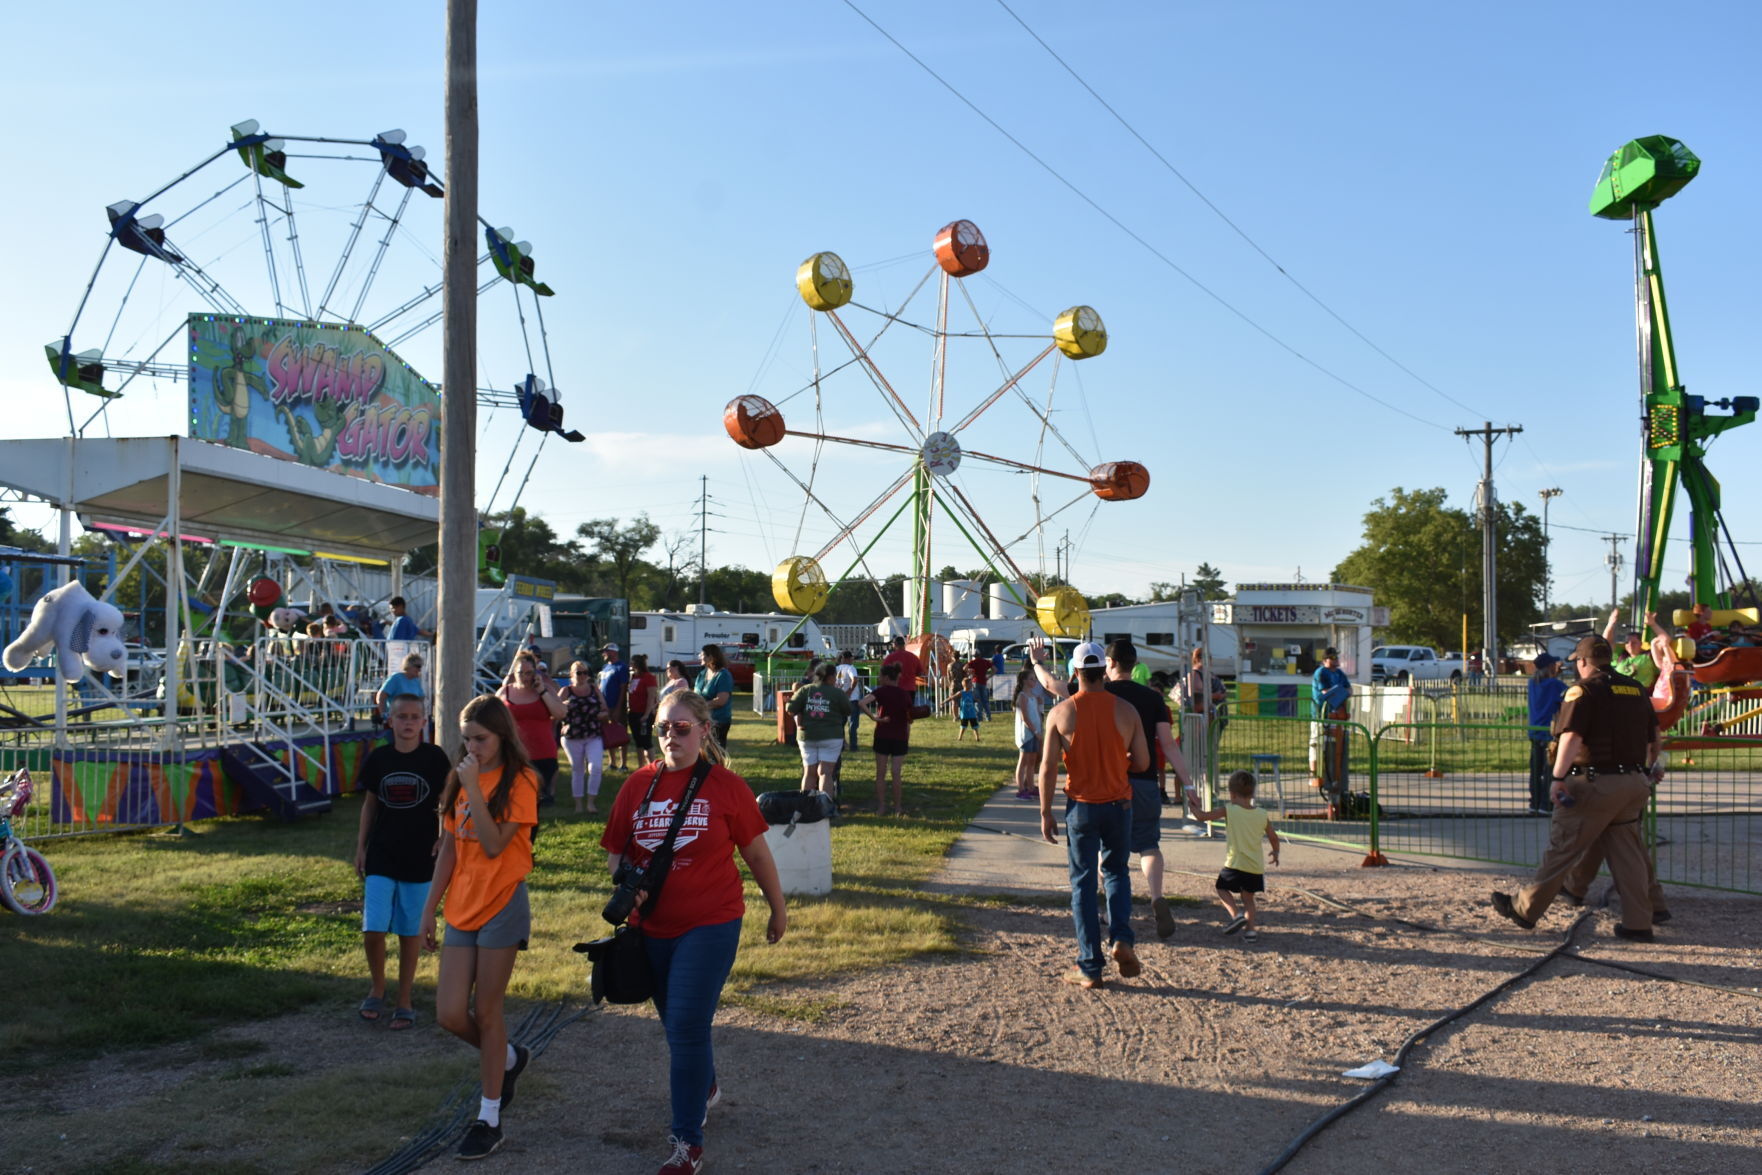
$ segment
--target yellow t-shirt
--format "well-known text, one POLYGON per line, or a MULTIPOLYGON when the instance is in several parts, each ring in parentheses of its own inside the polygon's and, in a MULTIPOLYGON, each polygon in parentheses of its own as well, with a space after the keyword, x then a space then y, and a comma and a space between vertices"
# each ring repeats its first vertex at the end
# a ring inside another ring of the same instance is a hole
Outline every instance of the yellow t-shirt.
POLYGON ((1266 811, 1258 808, 1245 808, 1230 802, 1225 811, 1227 854, 1224 867, 1250 873, 1265 874, 1265 866, 1262 848, 1266 831, 1270 824, 1270 817, 1266 811))

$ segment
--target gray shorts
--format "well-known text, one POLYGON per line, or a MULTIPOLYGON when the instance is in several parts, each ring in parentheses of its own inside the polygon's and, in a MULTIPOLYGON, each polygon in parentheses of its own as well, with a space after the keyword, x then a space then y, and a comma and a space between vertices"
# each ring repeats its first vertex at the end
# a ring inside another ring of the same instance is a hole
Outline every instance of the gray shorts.
POLYGON ((522 880, 503 908, 481 927, 475 930, 463 930, 447 923, 443 943, 444 947, 466 947, 484 949, 527 948, 531 922, 530 904, 526 884, 522 880))

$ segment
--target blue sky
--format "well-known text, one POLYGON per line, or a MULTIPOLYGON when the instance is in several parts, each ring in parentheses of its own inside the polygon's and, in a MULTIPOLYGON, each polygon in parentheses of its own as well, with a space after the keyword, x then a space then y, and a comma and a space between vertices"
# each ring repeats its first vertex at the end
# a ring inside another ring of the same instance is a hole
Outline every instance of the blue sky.
MULTIPOLYGON (((1538 489, 1561 486, 1554 523, 1632 532, 1637 449, 1630 237, 1585 209, 1600 162, 1626 139, 1660 132, 1683 139, 1705 161, 1701 177, 1657 215, 1680 366, 1691 392, 1753 395, 1762 241, 1754 54, 1762 10, 1749 3, 1629 4, 1092 4, 1011 0, 1010 7, 1212 203, 1334 312, 1448 399, 1377 354, 1285 279, 1114 119, 999 5, 861 1, 861 9, 1089 198, 1049 175, 843 3, 621 5, 505 2, 485 5, 480 34, 483 214, 534 243, 556 384, 585 445, 548 444, 520 501, 567 533, 584 519, 646 512, 670 532, 692 531, 700 473, 713 499, 711 561, 761 567, 820 548, 834 528, 787 475, 721 433, 722 405, 748 390, 781 401, 811 381, 814 352, 792 274, 808 254, 830 248, 855 270, 858 301, 928 323, 935 291, 906 304, 941 224, 969 217, 990 238, 992 265, 965 285, 993 332, 1044 336, 1066 306, 1093 304, 1111 332, 1107 354, 1026 381, 1082 460, 1141 460, 1154 479, 1144 500, 1067 509, 1042 545, 1030 534, 1014 551, 1031 572, 1069 528, 1079 586, 1135 594, 1211 561, 1232 581, 1321 577, 1358 542, 1363 510, 1393 487, 1445 486, 1458 504, 1471 502, 1480 453, 1450 431, 1490 420, 1526 430, 1497 451, 1500 496, 1539 508, 1538 489)), ((16 250, 0 290, 0 383, 14 436, 61 436, 68 416, 40 347, 66 329, 105 237, 104 205, 156 188, 221 145, 231 124, 253 117, 273 132, 364 138, 400 126, 442 166, 442 4, 314 2, 273 11, 43 5, 8 14, 13 56, 0 87, 11 121, 1 207, 16 250)), ((172 234, 254 308, 266 300, 262 255, 240 187, 172 234)), ((304 160, 296 208, 310 272, 327 271, 372 176, 366 165, 304 160)), ((789 440, 777 458, 842 516, 870 500, 902 468, 892 455, 789 440)), ((1740 430, 1713 450, 1735 537, 1762 542, 1756 430, 1740 430)), ((395 242, 375 295, 401 300, 437 279, 439 202, 429 202, 395 242)), ((823 385, 820 418, 835 435, 904 440, 874 389, 848 371, 823 385)), ((136 436, 182 431, 184 387, 138 382, 93 431, 136 436)), ((534 450, 507 411, 480 418, 479 505, 506 466, 514 470, 493 505, 505 507, 534 450)), ((1033 528, 1028 480, 967 465, 962 484, 1002 539, 1033 528)), ((482 305, 481 378, 506 387, 529 370, 505 286, 482 305)), ((1609 581, 1595 534, 1555 530, 1556 599, 1604 598, 1609 581)), ((933 353, 921 334, 894 329, 875 358, 915 411, 928 400, 933 353)), ((152 271, 143 275, 116 338, 152 348, 152 321, 200 307, 152 271)), ((1006 400, 967 433, 969 447, 1032 459, 1039 433, 1026 408, 1006 400)), ((962 413, 999 383, 999 361, 964 339, 947 360, 950 416, 962 413)), ((101 283, 75 349, 100 342, 122 295, 101 283)), ((228 157, 180 189, 185 209, 243 170, 228 157)), ((898 526, 870 557, 876 571, 904 568, 910 530, 898 526)), ((438 328, 399 351, 438 380, 438 328)), ((787 401, 791 427, 813 427, 812 391, 787 401)), ((1040 343, 1000 341, 1004 366, 1022 363, 1040 343)), ((819 330, 824 365, 849 357, 828 329, 819 330)), ((937 562, 977 562, 956 536, 937 562)), ((1053 446, 1044 463, 1077 473, 1077 459, 1053 446)), ((1048 484, 1045 510, 1069 500, 1048 484)))

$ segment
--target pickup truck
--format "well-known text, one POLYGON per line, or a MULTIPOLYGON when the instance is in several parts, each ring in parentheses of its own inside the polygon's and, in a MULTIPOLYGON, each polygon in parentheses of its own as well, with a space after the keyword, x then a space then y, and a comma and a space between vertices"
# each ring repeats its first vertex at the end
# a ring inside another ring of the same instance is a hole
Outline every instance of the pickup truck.
POLYGON ((1463 664, 1459 658, 1440 659, 1435 650, 1425 646, 1382 646, 1374 649, 1372 655, 1372 682, 1406 685, 1421 681, 1442 681, 1459 682, 1463 677, 1463 664))

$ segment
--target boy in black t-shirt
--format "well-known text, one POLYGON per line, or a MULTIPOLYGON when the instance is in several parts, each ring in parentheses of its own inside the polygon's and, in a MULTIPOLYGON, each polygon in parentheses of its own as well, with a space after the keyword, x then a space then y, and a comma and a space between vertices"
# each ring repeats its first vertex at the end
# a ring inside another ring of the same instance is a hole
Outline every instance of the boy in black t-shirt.
POLYGON ((394 1030, 413 1027, 412 987, 421 947, 421 917, 433 873, 438 831, 436 807, 451 765, 440 747, 421 742, 427 714, 422 697, 401 694, 391 702, 390 721, 393 744, 376 747, 363 761, 356 788, 364 793, 355 861, 357 873, 364 881, 363 939, 371 977, 371 992, 358 1008, 362 1020, 379 1021, 385 1008, 386 933, 399 935, 398 995, 389 1024, 394 1030))

